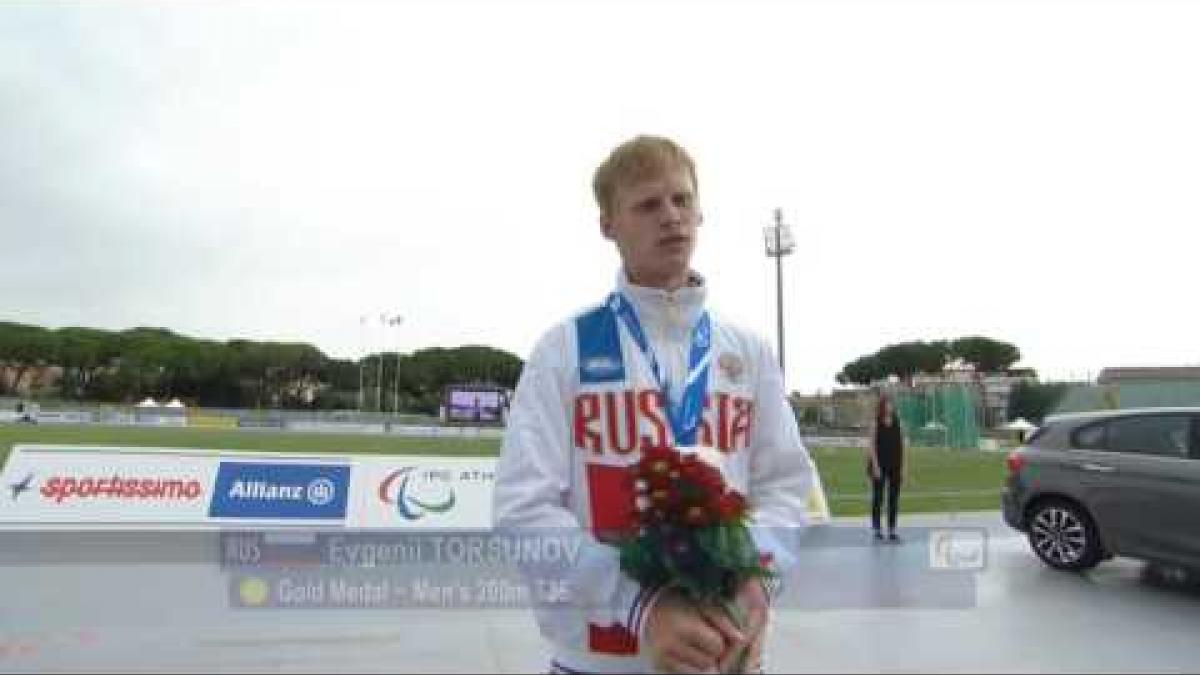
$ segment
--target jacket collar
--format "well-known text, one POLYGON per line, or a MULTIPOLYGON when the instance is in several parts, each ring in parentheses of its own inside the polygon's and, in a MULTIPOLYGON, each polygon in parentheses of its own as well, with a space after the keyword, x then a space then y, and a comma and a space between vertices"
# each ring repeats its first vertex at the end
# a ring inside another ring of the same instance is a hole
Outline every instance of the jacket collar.
POLYGON ((634 306, 640 320, 647 330, 670 328, 690 328, 695 325, 704 309, 707 292, 707 287, 703 277, 693 271, 689 273, 688 285, 672 291, 635 285, 629 281, 626 271, 622 268, 618 273, 617 288, 634 306))

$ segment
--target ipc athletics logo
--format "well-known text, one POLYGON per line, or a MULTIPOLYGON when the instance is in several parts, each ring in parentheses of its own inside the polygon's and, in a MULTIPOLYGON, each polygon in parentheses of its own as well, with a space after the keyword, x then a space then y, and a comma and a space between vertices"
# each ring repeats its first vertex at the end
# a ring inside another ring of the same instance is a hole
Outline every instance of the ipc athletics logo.
POLYGON ((438 514, 447 512, 454 507, 456 499, 452 488, 446 488, 445 497, 433 498, 424 493, 429 492, 426 479, 424 486, 414 480, 415 467, 407 467, 389 474, 379 485, 379 498, 384 504, 394 505, 402 518, 406 520, 415 521, 430 513, 438 514))

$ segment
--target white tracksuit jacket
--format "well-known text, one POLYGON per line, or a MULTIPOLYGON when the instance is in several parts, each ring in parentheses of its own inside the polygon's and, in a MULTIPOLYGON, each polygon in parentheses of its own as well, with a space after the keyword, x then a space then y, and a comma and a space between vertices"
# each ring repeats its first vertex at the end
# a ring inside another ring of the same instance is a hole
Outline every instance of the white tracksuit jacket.
MULTIPOLYGON (((498 466, 494 500, 495 527, 502 532, 561 530, 580 532, 584 542, 578 565, 567 573, 572 598, 568 607, 535 608, 541 632, 552 643, 555 665, 563 671, 606 672, 649 672, 651 668, 644 645, 645 617, 655 594, 621 573, 616 549, 593 536, 629 518, 632 495, 621 485, 624 468, 638 461, 642 447, 674 442, 659 389, 646 358, 623 324, 606 332, 619 338, 619 360, 623 362, 623 378, 610 358, 593 356, 580 337, 595 334, 595 321, 614 316, 602 303, 554 327, 541 338, 524 367, 511 409, 498 466)), ((697 444, 718 451, 727 482, 747 495, 753 514, 753 532, 759 547, 783 574, 795 562, 788 538, 807 525, 806 500, 817 478, 814 464, 803 446, 773 352, 764 339, 712 317, 712 350, 708 392, 697 444)), ((672 292, 633 286, 621 272, 617 287, 633 304, 674 399, 683 388, 692 330, 705 306, 704 281, 672 292)))

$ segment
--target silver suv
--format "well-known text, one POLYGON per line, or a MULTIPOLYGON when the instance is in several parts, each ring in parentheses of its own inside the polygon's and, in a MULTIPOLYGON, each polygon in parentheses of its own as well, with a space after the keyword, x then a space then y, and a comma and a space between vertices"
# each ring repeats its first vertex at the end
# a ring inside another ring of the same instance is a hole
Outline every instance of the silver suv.
POLYGON ((1115 555, 1190 568, 1200 568, 1200 407, 1120 410, 1051 416, 1026 442, 1007 457, 1008 477, 1002 499, 1003 515, 1009 525, 1027 534, 1033 551, 1047 564, 1058 569, 1085 570, 1115 555))

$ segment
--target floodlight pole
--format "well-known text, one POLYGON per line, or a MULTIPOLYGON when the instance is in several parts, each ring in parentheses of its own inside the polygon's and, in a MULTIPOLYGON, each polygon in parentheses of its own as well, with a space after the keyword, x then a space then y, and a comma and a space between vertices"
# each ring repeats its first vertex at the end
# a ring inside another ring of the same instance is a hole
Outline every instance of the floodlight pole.
MULTIPOLYGON (((380 322, 385 330, 378 358, 377 405, 377 412, 384 412, 383 404, 384 376, 384 359, 387 343, 386 329, 390 327, 399 327, 403 322, 403 316, 399 314, 392 315, 380 313, 380 322)), ((395 381, 396 398, 394 402, 394 407, 398 413, 399 379, 399 352, 397 348, 396 361, 397 365, 395 381)))
POLYGON ((365 354, 361 353, 365 351, 365 329, 367 318, 366 316, 360 316, 359 340, 360 356, 358 360, 359 364, 358 410, 361 414, 365 405, 365 354))
MULTIPOLYGON (((400 364, 401 358, 399 340, 397 338, 396 367, 394 378, 394 393, 393 406, 394 412, 398 415, 400 411, 399 406, 400 384, 400 364)), ((390 325, 397 327, 397 337, 399 334, 399 327, 403 322, 403 317, 397 314, 390 325)))
MULTIPOLYGON (((382 404, 383 380, 383 348, 382 344, 378 354, 377 371, 376 396, 376 410, 379 414, 383 412, 382 404)), ((386 327, 387 319, 387 315, 380 313, 380 323, 386 327)))
POLYGON ((376 412, 382 412, 383 371, 383 354, 381 349, 376 360, 378 361, 376 391, 376 412))
POLYGON ((359 379, 358 402, 358 408, 359 412, 363 412, 364 402, 364 383, 365 355, 359 358, 359 379))
POLYGON ((776 208, 774 212, 775 222, 774 226, 765 228, 767 256, 775 258, 777 278, 777 331, 779 364, 781 372, 785 372, 784 302, 783 297, 783 283, 782 262, 783 256, 792 253, 794 249, 794 243, 789 235, 788 226, 784 225, 781 208, 776 208))
MULTIPOLYGON (((775 255, 777 278, 777 325, 779 360, 781 372, 785 372, 784 314, 782 264, 783 256, 782 252, 775 255)), ((776 251, 781 250, 781 234, 782 220, 781 209, 776 209, 775 213, 776 221, 775 229, 776 251)))

